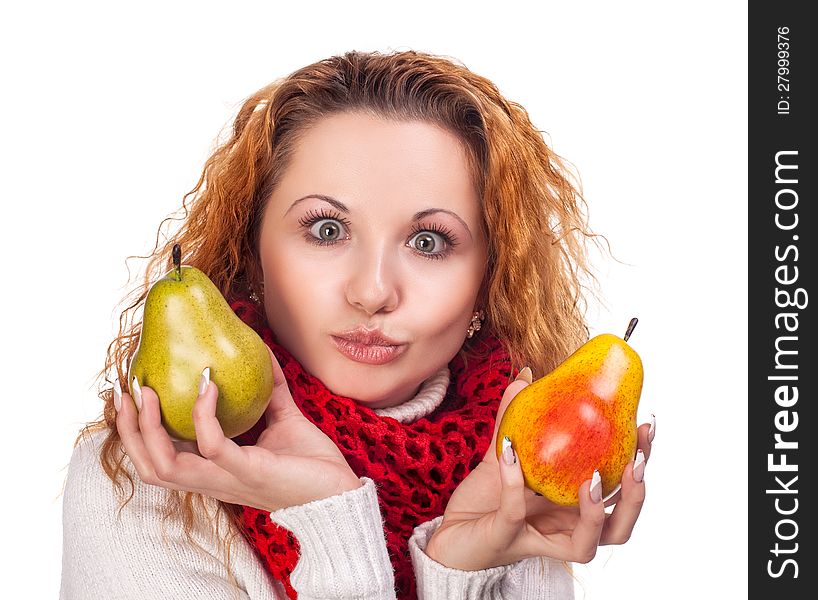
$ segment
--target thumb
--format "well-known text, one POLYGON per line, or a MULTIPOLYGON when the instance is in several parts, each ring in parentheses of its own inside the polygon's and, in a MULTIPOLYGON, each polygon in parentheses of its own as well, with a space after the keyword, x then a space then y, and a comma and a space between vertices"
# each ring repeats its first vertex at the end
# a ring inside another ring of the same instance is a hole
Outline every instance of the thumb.
POLYGON ((499 404, 491 443, 487 452, 486 456, 491 462, 496 456, 496 447, 498 431, 504 414, 507 408, 515 396, 523 389, 532 382, 532 370, 528 367, 524 367, 519 373, 514 381, 507 387, 499 404))
POLYGON ((524 479, 520 463, 509 438, 505 436, 502 442, 502 451, 499 466, 501 485, 500 504, 497 510, 492 533, 495 541, 499 547, 510 548, 524 527, 527 511, 525 495, 524 479))
POLYGON ((292 415, 301 413, 294 401, 290 392, 288 386, 285 376, 276 358, 268 346, 268 351, 272 362, 274 385, 267 408, 265 412, 266 420, 268 426, 277 421, 292 415))

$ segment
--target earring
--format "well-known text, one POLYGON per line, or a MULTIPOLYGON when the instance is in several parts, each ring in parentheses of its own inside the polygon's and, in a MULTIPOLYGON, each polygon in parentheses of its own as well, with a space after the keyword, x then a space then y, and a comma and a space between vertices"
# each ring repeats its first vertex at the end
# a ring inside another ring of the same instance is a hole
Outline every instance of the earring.
POLYGON ((467 338, 472 338, 475 332, 479 331, 482 325, 482 321, 485 317, 485 313, 481 310, 474 313, 469 326, 467 330, 467 338))
MULTIPOLYGON (((250 300, 257 304, 261 304, 261 300, 259 296, 256 292, 254 287, 250 286, 250 294, 249 296, 250 300)), ((263 282, 261 285, 263 291, 263 282)))

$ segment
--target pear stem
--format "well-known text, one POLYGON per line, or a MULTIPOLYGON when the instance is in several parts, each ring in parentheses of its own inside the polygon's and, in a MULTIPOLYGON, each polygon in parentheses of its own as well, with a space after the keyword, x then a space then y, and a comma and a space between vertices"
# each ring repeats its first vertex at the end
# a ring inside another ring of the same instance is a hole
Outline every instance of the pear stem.
POLYGON ((626 331, 623 339, 627 342, 629 338, 633 332, 639 320, 635 317, 630 320, 630 321, 626 331))
POLYGON ((172 258, 174 266, 176 277, 178 281, 181 281, 181 249, 179 243, 173 245, 172 252, 172 258))

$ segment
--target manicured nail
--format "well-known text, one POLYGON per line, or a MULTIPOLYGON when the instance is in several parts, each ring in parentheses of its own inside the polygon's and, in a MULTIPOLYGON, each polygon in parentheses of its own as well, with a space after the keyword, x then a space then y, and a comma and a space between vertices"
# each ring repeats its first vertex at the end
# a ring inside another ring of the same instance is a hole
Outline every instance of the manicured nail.
POLYGON ((533 374, 531 368, 527 366, 521 370, 517 375, 516 380, 523 380, 530 384, 532 383, 533 379, 533 374))
POLYGON ((115 378, 114 382, 113 393, 113 400, 116 412, 120 412, 121 408, 121 397, 122 393, 120 384, 118 378, 115 378))
POLYGON ((511 441, 508 436, 504 436, 502 443, 502 456, 504 461, 506 465, 511 465, 516 463, 516 455, 512 447, 511 441))
POLYGON ((655 436, 656 422, 655 414, 651 414, 650 426, 648 433, 648 441, 652 443, 655 436))
POLYGON ((137 410, 141 411, 142 401, 141 389, 136 376, 134 377, 132 382, 133 392, 133 397, 137 410))
POLYGON ((210 370, 208 366, 203 370, 199 384, 199 389, 198 391, 199 395, 202 395, 208 387, 210 379, 210 370))
POLYGON ((601 502, 602 498, 602 494, 601 477, 597 469, 593 473, 590 491, 590 495, 592 502, 597 503, 601 502))
POLYGON ((636 483, 642 482, 644 476, 645 460, 644 452, 640 449, 639 449, 636 456, 633 467, 633 478, 636 483))

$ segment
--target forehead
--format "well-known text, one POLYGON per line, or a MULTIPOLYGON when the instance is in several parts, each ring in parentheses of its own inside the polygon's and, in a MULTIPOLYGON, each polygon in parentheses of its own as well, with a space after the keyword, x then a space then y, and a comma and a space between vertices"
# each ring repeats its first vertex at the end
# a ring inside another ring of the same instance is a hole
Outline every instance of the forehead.
POLYGON ((463 212, 475 218, 479 215, 479 203, 465 149, 456 135, 431 122, 394 120, 362 113, 344 112, 323 118, 299 137, 287 168, 274 195, 285 201, 311 193, 330 194, 348 203, 381 201, 377 203, 410 207, 415 210, 432 206, 463 212))

